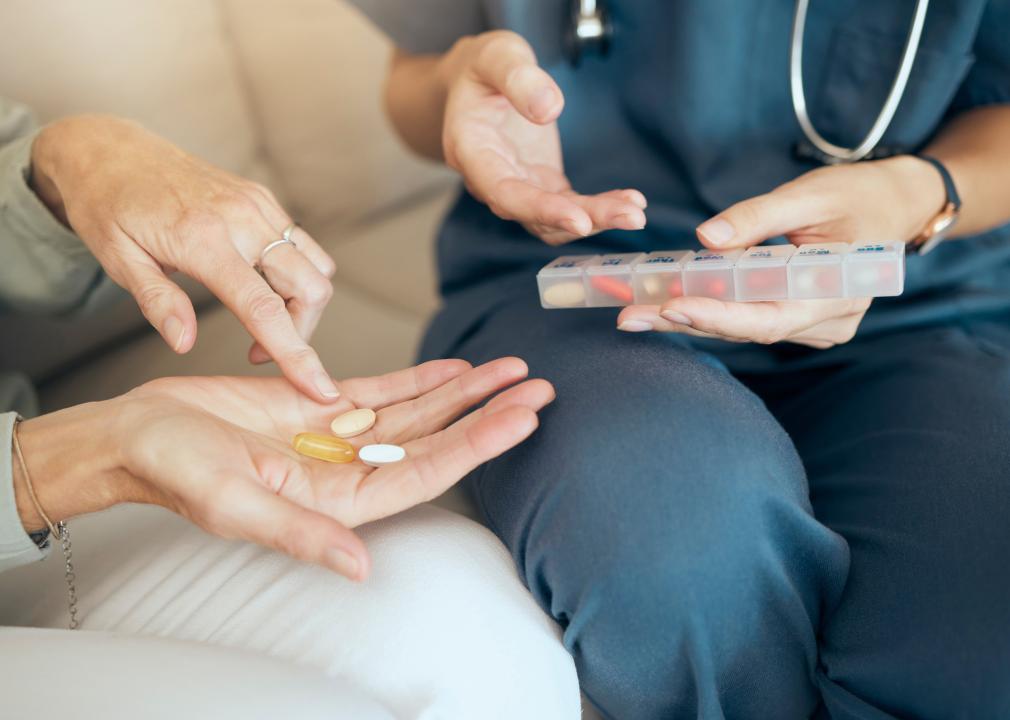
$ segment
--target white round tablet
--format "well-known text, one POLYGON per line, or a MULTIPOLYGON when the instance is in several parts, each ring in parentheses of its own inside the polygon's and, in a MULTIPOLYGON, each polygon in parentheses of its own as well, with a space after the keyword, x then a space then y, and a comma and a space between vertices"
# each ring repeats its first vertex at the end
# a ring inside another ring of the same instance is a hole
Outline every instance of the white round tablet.
POLYGON ((359 459, 367 465, 374 467, 380 467, 396 463, 402 461, 406 456, 405 450, 399 446, 388 444, 375 444, 362 447, 358 452, 359 459))

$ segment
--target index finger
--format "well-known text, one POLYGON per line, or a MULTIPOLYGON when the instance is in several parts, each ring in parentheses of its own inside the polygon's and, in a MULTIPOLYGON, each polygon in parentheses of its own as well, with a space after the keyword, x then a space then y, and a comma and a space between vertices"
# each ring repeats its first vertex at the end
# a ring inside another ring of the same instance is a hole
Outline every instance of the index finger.
MULTIPOLYGON (((283 300, 252 267, 247 264, 235 250, 229 249, 211 259, 215 272, 200 280, 236 315, 253 337, 269 354, 292 384, 309 397, 325 403, 336 401, 340 394, 316 353, 299 334, 283 300)), ((208 245, 207 252, 216 252, 208 245)))
POLYGON ((777 343, 830 318, 858 312, 861 298, 742 303, 721 301, 702 297, 682 297, 670 300, 661 307, 660 315, 671 322, 685 324, 699 331, 734 338, 746 339, 765 344, 777 343), (690 322, 684 323, 685 318, 690 322))

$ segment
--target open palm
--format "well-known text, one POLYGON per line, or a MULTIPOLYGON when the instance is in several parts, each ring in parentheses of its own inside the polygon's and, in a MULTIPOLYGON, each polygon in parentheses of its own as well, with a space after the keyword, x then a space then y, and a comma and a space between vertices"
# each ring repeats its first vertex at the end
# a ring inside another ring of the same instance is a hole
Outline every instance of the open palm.
POLYGON ((534 380, 515 385, 527 375, 525 362, 506 357, 475 369, 458 360, 437 361, 385 376, 343 381, 341 399, 335 404, 315 404, 281 378, 173 378, 151 382, 127 395, 136 411, 130 415, 133 436, 124 465, 149 493, 144 500, 164 505, 217 535, 251 540, 308 561, 321 563, 355 579, 367 574, 367 553, 349 528, 396 513, 439 495, 479 464, 493 458, 525 439, 538 426, 536 412, 553 399, 553 389, 546 381, 534 380), (403 445, 407 460, 375 470, 358 461, 347 464, 330 464, 294 453, 290 440, 301 431, 327 432, 332 418, 358 406, 377 410, 377 421, 370 431, 349 441, 356 446, 380 442, 403 445), (484 406, 465 415, 469 409, 506 388, 484 406))
POLYGON ((501 31, 484 34, 465 47, 467 57, 454 64, 459 68, 448 93, 443 130, 443 148, 447 164, 461 173, 470 193, 488 205, 497 216, 522 223, 527 230, 550 244, 559 244, 609 229, 638 230, 645 226, 645 198, 637 190, 615 190, 595 195, 582 195, 574 191, 564 171, 557 121, 563 107, 563 94, 548 74, 538 67, 529 45, 518 35, 501 31))

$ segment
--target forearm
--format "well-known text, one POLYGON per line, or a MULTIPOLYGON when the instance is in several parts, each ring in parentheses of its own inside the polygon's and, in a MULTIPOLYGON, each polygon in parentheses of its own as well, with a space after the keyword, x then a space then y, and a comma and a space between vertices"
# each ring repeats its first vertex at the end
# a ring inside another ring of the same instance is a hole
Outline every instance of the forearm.
POLYGON ((421 156, 441 162, 443 158, 442 134, 447 96, 447 90, 443 72, 446 55, 409 55, 397 49, 392 60, 385 93, 386 111, 394 127, 407 146, 421 156))
POLYGON ((954 118, 941 132, 924 152, 941 160, 951 172, 963 203, 960 219, 950 237, 962 237, 976 234, 1010 222, 1010 105, 994 105, 968 111, 954 118))
MULTIPOLYGON (((23 457, 38 504, 54 523, 72 517, 105 509, 131 498, 129 476, 123 471, 116 440, 121 411, 116 400, 78 406, 21 422, 17 432, 23 457)), ((30 495, 24 470, 15 454, 12 460, 15 498, 18 514, 26 531, 33 532, 47 527, 30 495)))

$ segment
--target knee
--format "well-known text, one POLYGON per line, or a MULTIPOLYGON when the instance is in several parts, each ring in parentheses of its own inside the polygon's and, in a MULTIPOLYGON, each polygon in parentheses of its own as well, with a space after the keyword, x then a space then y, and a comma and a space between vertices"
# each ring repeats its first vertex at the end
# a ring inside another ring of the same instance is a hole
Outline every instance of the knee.
POLYGON ((458 515, 438 508, 423 506, 364 531, 363 536, 372 551, 375 569, 367 590, 380 607, 371 610, 388 620, 377 637, 362 638, 362 642, 394 650, 382 656, 374 669, 381 677, 409 679, 412 692, 425 696, 425 711, 432 717, 459 718, 547 717, 576 720, 580 712, 580 694, 573 660, 561 642, 559 627, 540 609, 518 578, 513 562, 499 540, 485 528, 458 515))

